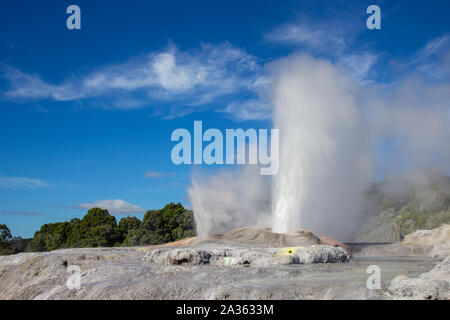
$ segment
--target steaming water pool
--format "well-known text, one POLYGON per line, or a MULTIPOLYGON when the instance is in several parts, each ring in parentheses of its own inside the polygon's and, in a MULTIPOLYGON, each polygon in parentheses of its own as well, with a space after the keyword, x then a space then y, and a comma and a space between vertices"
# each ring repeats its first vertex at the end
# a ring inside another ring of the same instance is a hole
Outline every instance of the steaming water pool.
POLYGON ((423 273, 429 271, 441 260, 424 256, 420 257, 388 256, 390 257, 375 256, 371 257, 366 256, 362 257, 352 257, 351 263, 330 263, 306 265, 290 265, 279 268, 279 273, 287 278, 296 278, 297 281, 316 282, 326 281, 339 282, 358 282, 365 283, 370 274, 366 272, 368 267, 372 265, 376 265, 380 267, 381 275, 381 279, 382 283, 391 281, 394 277, 401 274, 410 277, 416 277, 423 273))

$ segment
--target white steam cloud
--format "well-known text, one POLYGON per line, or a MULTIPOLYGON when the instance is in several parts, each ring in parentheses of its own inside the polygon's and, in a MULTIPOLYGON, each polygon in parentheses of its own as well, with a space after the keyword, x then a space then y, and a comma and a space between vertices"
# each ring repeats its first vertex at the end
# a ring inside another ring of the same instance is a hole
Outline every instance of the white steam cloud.
MULTIPOLYGON (((267 69, 271 75, 270 90, 274 128, 280 129, 280 158, 279 171, 269 183, 245 170, 240 174, 221 173, 201 179, 194 179, 189 192, 200 235, 221 233, 236 227, 259 225, 263 226, 270 225, 274 231, 285 232, 297 228, 308 229, 320 235, 328 235, 343 241, 350 240, 362 222, 364 193, 375 178, 386 178, 388 174, 414 170, 425 167, 438 167, 448 174, 450 170, 450 90, 449 83, 444 76, 438 81, 428 81, 419 68, 388 86, 375 83, 362 85, 357 76, 342 71, 339 65, 304 55, 295 55, 271 64, 267 69)), ((450 59, 434 62, 439 65, 440 74, 449 69, 450 59)), ((402 191, 401 185, 394 185, 386 191, 393 196, 402 191)))
POLYGON ((353 231, 355 220, 361 211, 362 192, 370 180, 371 172, 368 147, 355 97, 356 85, 343 75, 330 63, 307 56, 295 56, 282 60, 271 67, 275 70, 273 90, 274 126, 280 129, 280 165, 279 172, 274 179, 273 208, 273 230, 279 232, 285 232, 297 228, 305 228, 320 234, 325 234, 346 240, 353 231))
POLYGON ((388 88, 378 86, 374 86, 361 93, 362 98, 365 102, 368 124, 374 144, 379 144, 386 140, 390 141, 395 156, 388 159, 384 165, 389 171, 394 173, 404 169, 422 168, 429 166, 439 167, 445 170, 450 171, 450 85, 446 83, 427 83, 419 78, 409 77, 403 81, 388 88))
POLYGON ((242 170, 232 171, 221 171, 217 174, 208 176, 204 176, 198 175, 193 178, 192 186, 189 188, 188 192, 194 212, 197 227, 197 231, 200 236, 204 236, 224 233, 234 228, 245 226, 270 227, 270 216, 271 212, 270 203, 270 185, 266 178, 260 175, 260 170, 256 165, 242 167, 242 170))

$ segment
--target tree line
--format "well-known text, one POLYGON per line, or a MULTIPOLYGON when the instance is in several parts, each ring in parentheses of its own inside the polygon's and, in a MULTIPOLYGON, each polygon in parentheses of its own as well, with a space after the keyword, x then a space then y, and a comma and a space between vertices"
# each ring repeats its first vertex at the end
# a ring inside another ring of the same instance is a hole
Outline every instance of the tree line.
POLYGON ((95 208, 90 209, 82 219, 74 218, 67 222, 48 223, 41 226, 40 230, 36 231, 32 239, 13 238, 9 229, 6 225, 0 225, 0 254, 8 254, 26 251, 32 252, 39 251, 48 251, 63 248, 132 246, 167 243, 196 235, 193 212, 184 208, 181 204, 169 203, 164 208, 157 210, 148 210, 143 217, 142 221, 133 216, 124 217, 117 223, 116 218, 105 209, 95 208))

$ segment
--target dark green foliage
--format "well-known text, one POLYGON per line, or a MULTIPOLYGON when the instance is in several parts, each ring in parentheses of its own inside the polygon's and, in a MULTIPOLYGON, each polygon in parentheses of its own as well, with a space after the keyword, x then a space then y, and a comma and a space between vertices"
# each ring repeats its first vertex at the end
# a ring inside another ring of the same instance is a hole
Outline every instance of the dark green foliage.
POLYGON ((193 212, 184 208, 180 203, 177 204, 171 203, 159 210, 150 210, 146 212, 142 222, 142 228, 147 231, 146 236, 141 243, 144 244, 157 244, 175 241, 186 237, 195 236, 195 226, 193 212))
POLYGON ((91 208, 79 223, 74 223, 74 231, 71 235, 72 237, 68 240, 68 245, 72 247, 104 247, 113 246, 120 241, 121 235, 115 217, 110 215, 107 210, 98 208, 91 208))
POLYGON ((440 226, 443 224, 450 224, 450 211, 441 211, 437 212, 431 211, 425 211, 413 205, 409 205, 402 208, 398 213, 393 220, 399 227, 400 238, 419 229, 432 229, 440 226))
POLYGON ((126 237, 128 233, 129 233, 133 230, 139 229, 141 225, 141 221, 138 218, 129 216, 125 218, 122 218, 119 222, 119 229, 124 238, 126 237))
POLYGON ((32 251, 48 251, 53 250, 64 247, 67 239, 72 229, 72 225, 68 222, 63 222, 61 223, 56 223, 44 224, 35 234, 33 238, 29 243, 28 248, 32 251))
POLYGON ((20 237, 13 237, 8 227, 3 223, 0 227, 0 255, 5 255, 23 252, 31 239, 23 239, 20 237))
POLYGON ((127 246, 154 244, 158 244, 175 241, 188 237, 194 236, 196 233, 193 212, 184 208, 180 203, 177 204, 171 203, 159 210, 151 210, 147 211, 139 228, 131 230, 127 235, 122 245, 127 246))
POLYGON ((13 254, 24 252, 26 249, 31 240, 32 239, 26 239, 19 237, 14 237, 11 242, 11 250, 13 254))
POLYGON ((52 223, 43 225, 39 231, 37 231, 28 246, 28 251, 48 251, 60 248, 79 247, 103 247, 112 246, 120 244, 121 234, 117 225, 115 217, 111 216, 106 209, 92 208, 88 212, 82 219, 72 219, 68 222, 52 223))
POLYGON ((12 240, 12 236, 10 231, 6 224, 1 224, 0 227, 0 243, 2 244, 7 243, 12 240))
POLYGON ((138 218, 129 216, 125 218, 122 218, 119 222, 119 229, 121 233, 122 237, 122 246, 132 246, 139 245, 139 241, 140 237, 136 236, 136 232, 140 229, 141 223, 141 222, 138 218))
POLYGON ((27 251, 45 251, 54 250, 60 248, 83 247, 94 247, 131 246, 149 244, 157 244, 179 240, 183 238, 195 235, 195 225, 192 211, 186 209, 180 204, 171 203, 159 210, 153 210, 147 211, 142 222, 135 217, 130 217, 122 218, 117 225, 115 217, 110 215, 107 210, 98 208, 90 209, 86 215, 81 220, 76 218, 72 219, 68 222, 51 223, 43 225, 40 230, 36 232, 27 247, 27 251))
POLYGON ((138 229, 131 230, 131 231, 127 233, 123 242, 122 245, 128 247, 146 244, 151 244, 152 242, 152 238, 151 233, 150 233, 146 230, 142 228, 138 228, 138 229))
POLYGON ((0 227, 0 255, 8 254, 12 253, 11 246, 12 235, 9 229, 5 224, 1 224, 0 227))

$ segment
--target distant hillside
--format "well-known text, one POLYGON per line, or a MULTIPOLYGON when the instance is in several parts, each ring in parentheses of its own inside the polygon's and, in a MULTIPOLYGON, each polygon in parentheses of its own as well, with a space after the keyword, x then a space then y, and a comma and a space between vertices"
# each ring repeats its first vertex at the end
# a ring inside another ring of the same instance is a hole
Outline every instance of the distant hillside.
POLYGON ((355 241, 368 242, 394 242, 402 240, 405 235, 420 229, 431 229, 450 222, 450 178, 445 171, 436 169, 426 169, 406 175, 391 177, 385 181, 374 183, 366 194, 367 202, 363 224, 355 237, 355 241))

